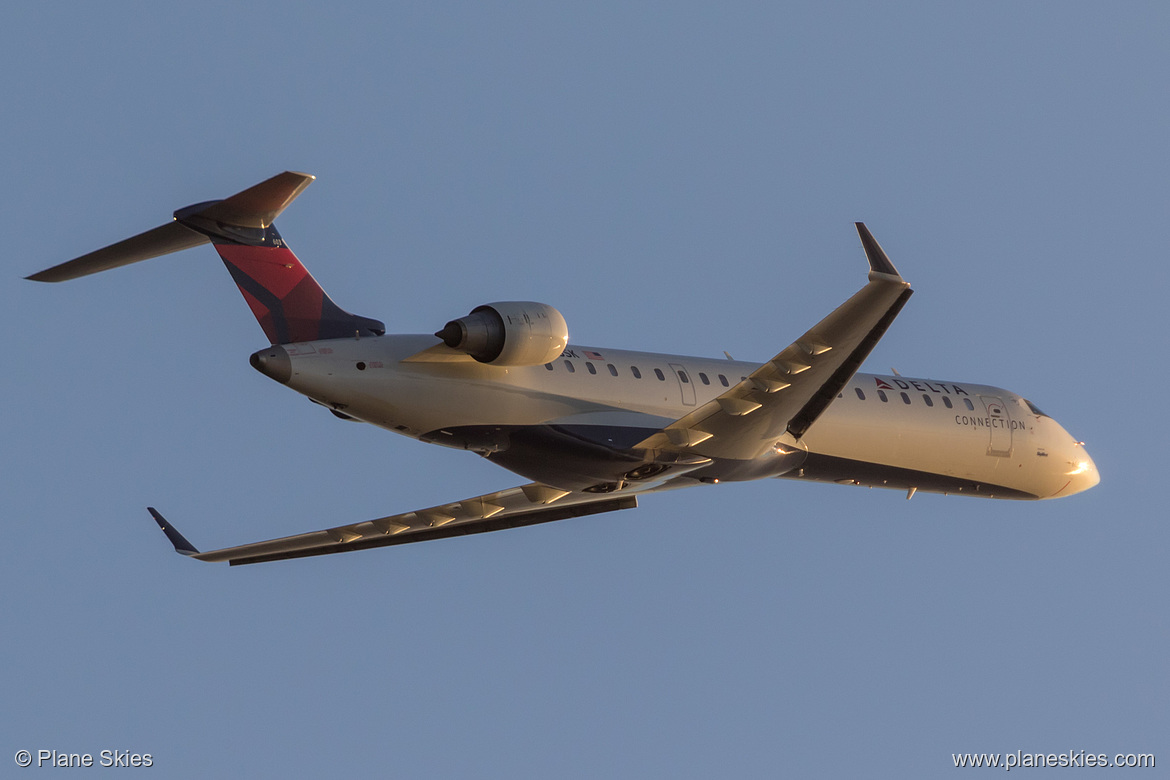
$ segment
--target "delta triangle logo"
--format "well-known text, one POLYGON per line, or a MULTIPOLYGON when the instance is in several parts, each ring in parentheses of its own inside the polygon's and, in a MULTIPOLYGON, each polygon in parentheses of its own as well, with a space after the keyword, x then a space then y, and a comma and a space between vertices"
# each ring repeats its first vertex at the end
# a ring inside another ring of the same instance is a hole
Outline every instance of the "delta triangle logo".
POLYGON ((876 385, 878 389, 887 390, 893 390, 894 388, 880 378, 875 376, 876 385))

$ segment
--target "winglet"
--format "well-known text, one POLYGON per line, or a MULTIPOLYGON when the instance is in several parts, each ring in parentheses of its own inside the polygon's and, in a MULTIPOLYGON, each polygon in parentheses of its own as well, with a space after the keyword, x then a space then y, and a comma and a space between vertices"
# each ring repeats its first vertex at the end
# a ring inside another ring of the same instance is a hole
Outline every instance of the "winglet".
POLYGON ((882 278, 898 281, 904 281, 884 251, 864 223, 856 221, 855 225, 871 268, 870 276, 872 280, 875 274, 882 278))
POLYGON ((152 515, 156 522, 170 541, 174 545, 175 551, 183 555, 189 556, 198 554, 199 552, 190 542, 153 507, 148 507, 148 512, 152 515))

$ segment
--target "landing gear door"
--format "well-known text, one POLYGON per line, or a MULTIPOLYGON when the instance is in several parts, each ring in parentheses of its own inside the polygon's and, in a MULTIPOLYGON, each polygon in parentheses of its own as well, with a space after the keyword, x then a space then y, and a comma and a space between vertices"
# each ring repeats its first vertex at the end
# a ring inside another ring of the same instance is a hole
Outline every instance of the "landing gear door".
POLYGON ((987 452, 988 456, 1005 457, 1010 457, 1013 446, 1013 429, 1015 425, 1011 418, 1008 406, 999 397, 979 396, 986 410, 990 438, 987 452))

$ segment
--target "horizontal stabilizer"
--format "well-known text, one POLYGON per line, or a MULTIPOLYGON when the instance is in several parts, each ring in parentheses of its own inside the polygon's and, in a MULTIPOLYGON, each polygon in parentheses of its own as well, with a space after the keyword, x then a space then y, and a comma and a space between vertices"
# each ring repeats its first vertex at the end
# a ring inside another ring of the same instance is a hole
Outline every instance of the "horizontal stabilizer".
POLYGON ((314 176, 303 173, 287 171, 199 211, 198 216, 231 226, 263 229, 269 227, 280 213, 310 184, 315 180, 314 176))
POLYGON ((29 280, 41 282, 61 282, 183 250, 209 242, 209 238, 176 222, 171 222, 98 250, 26 277, 29 280))
POLYGON ((183 250, 209 242, 213 238, 249 242, 263 239, 263 234, 247 233, 268 229, 274 220, 315 178, 309 174, 287 171, 223 200, 204 202, 181 209, 174 214, 175 221, 29 276, 28 280, 46 282, 65 281, 183 250))

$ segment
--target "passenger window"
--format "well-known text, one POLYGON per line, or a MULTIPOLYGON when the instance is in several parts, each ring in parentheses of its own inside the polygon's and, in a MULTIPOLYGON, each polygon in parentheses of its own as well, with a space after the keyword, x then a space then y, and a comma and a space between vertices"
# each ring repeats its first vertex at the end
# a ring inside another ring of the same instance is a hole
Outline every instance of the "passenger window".
POLYGON ((974 411, 974 407, 972 401, 967 398, 963 399, 965 405, 969 411, 974 411))
POLYGON ((701 381, 704 385, 709 385, 710 383, 708 376, 704 373, 700 372, 699 377, 701 381))
POLYGON ((865 396, 861 388, 859 387, 854 389, 858 398, 863 401, 865 400, 865 396))
POLYGON ((545 364, 545 368, 550 371, 554 370, 553 364, 551 362, 545 364))
POLYGON ((618 376, 618 372, 616 368, 613 364, 607 364, 607 368, 612 376, 616 377, 618 376))
POLYGON ((575 373, 575 368, 570 360, 564 360, 564 364, 569 373, 575 373))
POLYGON ((931 397, 927 394, 923 394, 923 399, 925 403, 928 407, 933 407, 933 401, 931 397))
POLYGON ((905 404, 909 405, 911 402, 909 397, 906 392, 901 392, 900 395, 905 404))
POLYGON ((660 381, 665 381, 665 377, 663 373, 660 369, 656 368, 654 370, 655 374, 660 381))
POLYGON ((683 384, 689 383, 689 379, 687 375, 684 371, 678 371, 677 373, 680 380, 683 384))
POLYGON ((723 374, 719 374, 718 377, 721 383, 725 387, 729 387, 729 383, 727 379, 723 374))
POLYGON ((879 398, 883 403, 888 402, 888 397, 882 389, 877 391, 879 398))
POLYGON ((596 368, 592 362, 586 361, 585 365, 586 365, 587 369, 590 374, 596 374, 596 368))
POLYGON ((949 397, 944 396, 942 399, 944 406, 949 409, 953 408, 952 403, 949 397))
POLYGON ((745 376, 741 376, 741 382, 743 382, 747 380, 747 377, 745 376))
POLYGON ((631 372, 635 379, 641 379, 641 373, 639 369, 635 366, 630 367, 631 372))

